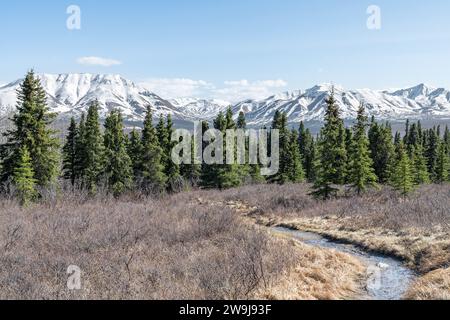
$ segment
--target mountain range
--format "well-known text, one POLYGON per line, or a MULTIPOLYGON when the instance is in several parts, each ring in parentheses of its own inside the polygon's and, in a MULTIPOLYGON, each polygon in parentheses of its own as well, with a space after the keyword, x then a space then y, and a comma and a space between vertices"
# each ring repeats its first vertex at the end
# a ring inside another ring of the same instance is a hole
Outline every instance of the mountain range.
MULTIPOLYGON (((220 112, 231 106, 236 117, 241 110, 245 113, 248 125, 253 126, 263 126, 271 123, 274 113, 278 110, 286 112, 290 123, 322 121, 325 111, 325 101, 333 88, 344 119, 351 120, 355 118, 359 103, 365 103, 369 115, 374 115, 380 120, 431 119, 450 119, 450 91, 443 88, 435 88, 422 84, 409 88, 383 91, 366 89, 350 90, 328 84, 317 85, 309 89, 286 92, 274 95, 261 100, 247 100, 234 104, 219 100, 191 98, 165 99, 137 84, 118 75, 72 74, 43 74, 38 76, 47 94, 49 107, 62 118, 81 115, 95 99, 100 103, 100 114, 103 119, 109 111, 116 108, 121 110, 125 120, 129 122, 138 122, 142 121, 146 106, 151 105, 156 117, 171 114, 175 121, 211 120, 220 112)), ((0 87, 0 117, 4 117, 14 111, 16 103, 16 91, 23 80, 20 79, 0 87)))

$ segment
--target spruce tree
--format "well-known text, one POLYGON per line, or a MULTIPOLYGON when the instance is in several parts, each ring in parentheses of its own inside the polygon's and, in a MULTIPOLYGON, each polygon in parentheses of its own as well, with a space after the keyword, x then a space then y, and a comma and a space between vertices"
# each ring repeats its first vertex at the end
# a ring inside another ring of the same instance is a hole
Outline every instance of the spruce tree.
POLYGON ((369 143, 366 133, 368 123, 368 119, 365 112, 365 108, 362 104, 358 109, 357 122, 354 128, 354 138, 349 147, 350 153, 349 182, 359 195, 366 190, 368 186, 375 186, 377 179, 373 167, 373 162, 370 156, 369 143))
MULTIPOLYGON (((277 173, 273 176, 268 179, 272 183, 276 183, 282 185, 288 183, 290 180, 290 171, 289 173, 291 157, 290 152, 290 147, 291 139, 290 132, 287 126, 287 116, 285 113, 277 112, 275 115, 272 130, 279 130, 279 169, 277 173)), ((298 146, 298 139, 296 143, 298 146)))
POLYGON ((152 122, 153 118, 151 108, 152 107, 148 106, 146 112, 142 137, 142 187, 145 192, 150 193, 154 192, 159 193, 165 190, 166 186, 167 178, 164 172, 165 166, 161 163, 163 156, 163 149, 160 147, 157 134, 152 122))
POLYGON ((297 183, 304 182, 305 178, 305 175, 303 167, 301 154, 299 149, 298 140, 298 135, 296 131, 292 131, 290 134, 289 143, 287 147, 288 148, 287 153, 287 159, 288 159, 285 170, 286 170, 290 182, 297 183))
POLYGON ((63 148, 63 175, 64 179, 69 180, 74 187, 76 181, 77 175, 77 168, 76 164, 77 158, 76 154, 77 152, 77 147, 76 147, 78 135, 78 128, 75 120, 72 116, 71 121, 70 126, 69 126, 65 144, 63 148))
POLYGON ((172 150, 175 146, 177 142, 173 142, 171 141, 174 130, 173 123, 171 115, 167 115, 167 123, 165 127, 165 132, 166 138, 165 145, 163 146, 165 157, 164 162, 165 160, 165 174, 169 180, 167 182, 169 191, 175 192, 176 191, 180 191, 182 187, 182 180, 180 170, 180 166, 172 161, 172 155, 171 157, 172 150))
MULTIPOLYGON (((239 186, 242 183, 240 173, 239 166, 236 161, 237 149, 237 141, 235 136, 234 141, 233 157, 234 161, 229 161, 227 158, 228 154, 225 154, 225 164, 218 166, 218 188, 223 189, 230 188, 239 186), (234 163, 227 163, 232 162, 234 163)), ((226 150, 227 133, 226 130, 236 130, 236 124, 233 119, 232 109, 228 108, 225 116, 224 129, 220 131, 224 134, 224 150, 226 150)), ((222 124, 219 118, 219 128, 222 124)))
POLYGON ((442 142, 441 142, 438 147, 436 164, 435 173, 435 182, 439 184, 441 184, 448 181, 449 178, 450 162, 449 156, 446 150, 446 145, 442 142))
POLYGON ((338 190, 334 185, 342 183, 343 167, 342 159, 345 159, 345 145, 342 136, 343 121, 340 117, 340 111, 335 99, 333 90, 326 102, 325 124, 321 132, 321 137, 318 148, 319 155, 316 164, 316 178, 313 195, 320 198, 327 199, 336 194, 338 190))
POLYGON ((194 144, 194 140, 192 140, 191 145, 191 164, 188 164, 182 163, 180 167, 180 173, 184 180, 188 182, 190 186, 195 187, 196 187, 200 184, 202 172, 202 165, 194 163, 196 158, 195 155, 196 149, 194 144))
POLYGON ((305 128, 303 121, 301 121, 299 129, 299 139, 298 137, 299 151, 302 159, 302 163, 305 174, 306 179, 310 182, 314 182, 314 168, 315 150, 314 139, 310 132, 310 130, 305 128))
POLYGON ((86 119, 84 113, 82 113, 78 126, 77 134, 75 138, 75 174, 76 172, 75 179, 75 184, 79 186, 79 187, 83 187, 83 183, 84 171, 86 167, 86 146, 84 138, 85 138, 86 119))
POLYGON ((127 151, 128 155, 130 158, 133 171, 133 181, 136 182, 140 180, 142 176, 142 152, 143 150, 141 137, 139 132, 134 128, 131 132, 128 140, 127 151))
POLYGON ((18 156, 13 173, 12 179, 15 189, 18 198, 22 205, 26 206, 27 205, 36 198, 37 194, 36 189, 36 185, 37 181, 34 177, 34 172, 31 158, 26 146, 22 146, 19 151, 18 156))
POLYGON ((13 129, 8 131, 4 134, 7 139, 6 144, 2 146, 4 158, 1 181, 6 181, 13 175, 17 162, 20 158, 22 148, 26 147, 30 155, 36 184, 41 187, 49 187, 56 182, 59 168, 59 142, 55 135, 56 132, 49 128, 57 115, 50 113, 46 99, 46 94, 39 80, 35 75, 33 71, 29 71, 17 92, 17 113, 12 117, 13 129))
POLYGON ((425 147, 425 156, 427 159, 428 172, 430 173, 431 178, 435 183, 437 180, 437 171, 436 173, 437 167, 438 154, 439 144, 439 136, 437 135, 436 128, 434 128, 427 131, 425 147))
POLYGON ((108 190, 114 194, 114 196, 118 196, 125 191, 131 188, 132 184, 132 162, 127 152, 126 140, 126 136, 124 132, 122 117, 119 110, 113 110, 108 116, 105 121, 104 143, 105 149, 105 174, 108 190))
MULTIPOLYGON (((216 178, 217 175, 216 170, 216 165, 214 164, 208 164, 204 161, 201 166, 201 170, 200 185, 204 188, 210 188, 217 187, 217 183, 216 178)), ((206 132, 210 129, 209 126, 208 122, 204 121, 202 123, 202 136, 204 136, 206 132)), ((202 141, 202 154, 204 154, 205 150, 208 146, 208 142, 202 141)))
POLYGON ((414 181, 413 172, 410 160, 404 145, 401 141, 397 150, 397 160, 394 167, 392 171, 391 181, 391 185, 398 191, 405 196, 409 193, 414 189, 414 181))
POLYGON ((412 147, 412 156, 411 160, 413 168, 414 183, 417 185, 424 184, 430 183, 430 179, 429 174, 427 168, 427 164, 426 159, 424 155, 423 148, 421 144, 416 144, 416 145, 412 147))
POLYGON ((368 135, 370 144, 370 152, 375 172, 378 178, 378 182, 383 183, 388 183, 390 176, 390 170, 394 161, 395 153, 394 147, 392 139, 392 131, 391 126, 387 123, 383 125, 377 124, 372 116, 372 119, 368 135))
POLYGON ((84 144, 82 154, 83 158, 81 162, 81 186, 94 194, 97 190, 101 181, 101 177, 103 173, 105 160, 104 153, 104 143, 100 127, 98 108, 99 109, 98 101, 93 101, 89 108, 83 130, 82 143, 84 144))

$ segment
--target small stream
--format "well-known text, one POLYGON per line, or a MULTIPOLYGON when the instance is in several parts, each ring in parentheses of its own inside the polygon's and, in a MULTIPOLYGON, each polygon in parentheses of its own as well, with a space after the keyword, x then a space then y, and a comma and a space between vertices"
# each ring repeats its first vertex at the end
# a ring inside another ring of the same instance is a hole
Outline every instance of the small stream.
POLYGON ((278 233, 289 236, 291 238, 302 242, 309 245, 323 248, 332 249, 352 255, 361 260, 368 266, 366 288, 367 296, 361 297, 362 299, 379 300, 401 300, 409 286, 416 277, 415 273, 411 270, 405 267, 400 260, 382 255, 370 253, 364 251, 353 245, 345 244, 329 240, 319 235, 314 233, 298 231, 276 226, 273 230, 278 233))

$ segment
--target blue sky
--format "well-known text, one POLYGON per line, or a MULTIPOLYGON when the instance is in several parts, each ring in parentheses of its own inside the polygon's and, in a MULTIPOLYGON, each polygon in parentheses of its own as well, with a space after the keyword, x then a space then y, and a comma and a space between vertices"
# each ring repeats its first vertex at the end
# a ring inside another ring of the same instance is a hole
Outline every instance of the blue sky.
POLYGON ((66 73, 77 72, 100 73, 117 73, 137 82, 143 82, 156 92, 165 96, 197 96, 202 95, 229 100, 236 100, 245 96, 263 96, 272 92, 306 88, 318 83, 331 82, 350 88, 367 88, 380 89, 413 85, 423 82, 438 86, 450 87, 450 2, 446 0, 389 0, 230 0, 90 1, 86 0, 60 1, 1 1, 0 8, 1 47, 0 54, 0 84, 22 77, 29 67, 43 73, 66 73), (72 4, 81 7, 81 30, 67 30, 67 7, 72 4), (368 30, 366 23, 369 16, 365 10, 373 3, 381 8, 381 30, 368 30), (111 60, 110 66, 91 65, 94 61, 85 57, 94 57, 111 60))

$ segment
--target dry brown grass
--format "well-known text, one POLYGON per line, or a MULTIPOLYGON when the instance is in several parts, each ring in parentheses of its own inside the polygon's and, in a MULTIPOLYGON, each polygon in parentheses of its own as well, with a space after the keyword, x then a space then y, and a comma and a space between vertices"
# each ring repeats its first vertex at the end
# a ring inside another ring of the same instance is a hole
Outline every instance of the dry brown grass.
POLYGON ((298 263, 283 277, 259 297, 264 299, 277 300, 320 300, 353 299, 363 297, 364 295, 361 284, 365 275, 365 266, 358 260, 349 255, 327 250, 311 247, 292 240, 288 241, 283 241, 293 247, 292 250, 298 257, 298 263))
POLYGON ((283 241, 269 235, 265 229, 244 223, 239 215, 231 208, 195 203, 196 192, 155 199, 137 199, 130 197, 117 200, 107 197, 92 199, 70 193, 55 197, 49 196, 47 202, 24 209, 9 199, 0 201, 0 299, 213 299, 288 298, 292 299, 313 298, 341 299, 350 297, 357 289, 361 266, 342 255, 313 250, 304 246, 289 246, 283 241), (78 291, 67 290, 67 268, 71 265, 78 266, 82 272, 82 289, 78 291), (345 273, 347 281, 339 281, 345 273))
POLYGON ((428 300, 432 299, 439 300, 450 300, 450 269, 440 269, 429 273, 420 279, 411 287, 406 296, 407 299, 416 300, 428 300))

